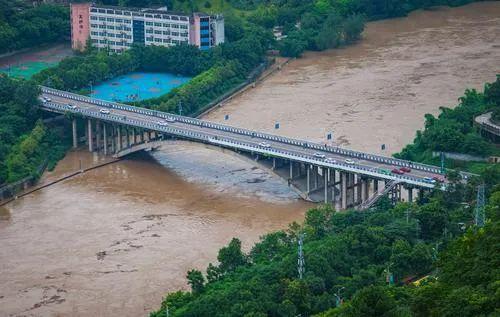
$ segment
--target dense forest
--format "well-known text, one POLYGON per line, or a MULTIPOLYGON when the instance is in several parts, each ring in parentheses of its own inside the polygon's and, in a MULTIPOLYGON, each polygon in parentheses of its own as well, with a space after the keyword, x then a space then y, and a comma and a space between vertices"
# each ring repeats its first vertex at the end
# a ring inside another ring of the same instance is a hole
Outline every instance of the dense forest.
POLYGON ((500 270, 499 238, 500 194, 500 166, 492 165, 488 170, 465 186, 454 174, 454 183, 444 192, 436 191, 425 196, 418 204, 401 203, 393 207, 388 200, 382 200, 372 210, 364 212, 350 211, 337 213, 328 206, 319 207, 308 211, 303 225, 293 224, 286 230, 266 234, 247 254, 242 251, 240 241, 236 238, 219 251, 216 264, 209 264, 205 274, 194 269, 186 273, 191 292, 178 291, 167 295, 159 311, 150 314, 154 317, 175 316, 311 316, 316 314, 323 317, 342 316, 493 316, 500 308, 498 299, 500 270), (476 184, 486 182, 486 191, 489 202, 486 207, 487 223, 483 229, 473 224, 476 192, 476 184), (301 234, 304 238, 305 274, 299 278, 297 265, 298 257, 297 241, 301 234), (425 281, 416 284, 409 282, 423 277, 425 281))
POLYGON ((40 165, 47 160, 52 166, 64 153, 65 147, 57 135, 58 129, 48 130, 40 120, 41 116, 38 106, 38 98, 39 90, 35 82, 22 80, 13 80, 4 75, 0 75, 0 184, 7 182, 13 182, 28 176, 33 176, 40 165))
POLYGON ((417 131, 416 137, 413 144, 408 145, 399 153, 395 155, 396 157, 413 161, 432 162, 432 152, 435 151, 455 152, 483 156, 499 153, 493 143, 486 139, 481 137, 474 125, 474 117, 488 111, 499 111, 500 107, 500 75, 497 75, 496 81, 492 83, 486 84, 483 92, 479 92, 474 89, 466 90, 465 95, 459 98, 459 104, 453 109, 441 107, 441 112, 437 118, 430 114, 425 115, 425 126, 423 131, 417 131))
POLYGON ((69 39, 70 35, 69 14, 69 9, 60 5, 42 4, 39 6, 33 7, 30 1, 12 0, 0 0, 0 54, 11 51, 24 48, 37 46, 41 44, 54 43, 69 39))

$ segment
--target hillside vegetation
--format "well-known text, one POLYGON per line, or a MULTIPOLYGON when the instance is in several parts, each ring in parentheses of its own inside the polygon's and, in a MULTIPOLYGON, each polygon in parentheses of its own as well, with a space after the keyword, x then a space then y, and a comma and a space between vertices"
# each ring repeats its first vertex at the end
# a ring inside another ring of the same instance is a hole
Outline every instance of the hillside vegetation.
POLYGON ((70 35, 69 14, 69 8, 58 5, 44 4, 33 8, 30 1, 12 0, 0 0, 0 54, 14 50, 37 46, 41 44, 46 44, 59 42, 68 39, 70 35))
POLYGON ((338 213, 326 206, 308 210, 303 226, 293 223, 288 230, 267 234, 246 254, 242 252, 240 240, 234 239, 219 251, 216 264, 209 264, 205 273, 192 269, 186 274, 192 292, 179 291, 167 295, 158 311, 151 314, 151 317, 165 317, 168 308, 169 316, 310 316, 316 314, 323 317, 340 316, 492 316, 500 309, 498 298, 500 270, 500 255, 496 250, 499 244, 500 180, 500 167, 496 165, 491 167, 479 178, 470 181, 468 186, 455 182, 445 193, 437 191, 427 196, 418 204, 401 203, 393 207, 387 201, 382 201, 372 210, 365 212, 350 211, 338 213), (486 208, 488 221, 484 228, 479 229, 473 225, 474 213, 475 185, 484 181, 487 185, 486 190, 489 202, 486 208), (299 234, 304 234, 305 275, 299 279, 297 269, 297 242, 299 234), (429 276, 418 286, 405 284, 406 279, 429 276))

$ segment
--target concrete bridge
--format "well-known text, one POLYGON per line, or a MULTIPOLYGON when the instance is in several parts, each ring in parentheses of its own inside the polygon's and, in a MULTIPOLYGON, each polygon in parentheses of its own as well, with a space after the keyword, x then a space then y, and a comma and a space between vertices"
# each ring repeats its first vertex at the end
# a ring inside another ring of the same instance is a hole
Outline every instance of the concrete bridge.
POLYGON ((474 119, 475 123, 479 126, 481 134, 484 135, 491 137, 492 141, 497 142, 500 137, 500 125, 497 124, 491 120, 492 112, 488 112, 478 116, 474 119))
POLYGON ((119 157, 138 151, 155 149, 161 145, 161 140, 174 139, 182 139, 232 150, 250 159, 258 161, 260 165, 279 175, 305 199, 310 201, 331 203, 340 210, 356 206, 360 209, 369 208, 379 197, 388 194, 395 200, 399 200, 403 189, 407 192, 405 196, 412 202, 415 189, 420 194, 437 186, 443 188, 447 181, 438 167, 331 146, 244 129, 113 102, 109 102, 45 87, 41 87, 42 93, 42 108, 47 111, 65 114, 73 114, 73 147, 78 146, 77 123, 83 121, 85 125, 85 141, 90 151, 102 151, 106 155, 113 155, 119 157), (407 169, 405 173, 392 173, 392 169, 407 169), (437 183, 433 178, 440 178, 444 184, 437 183))

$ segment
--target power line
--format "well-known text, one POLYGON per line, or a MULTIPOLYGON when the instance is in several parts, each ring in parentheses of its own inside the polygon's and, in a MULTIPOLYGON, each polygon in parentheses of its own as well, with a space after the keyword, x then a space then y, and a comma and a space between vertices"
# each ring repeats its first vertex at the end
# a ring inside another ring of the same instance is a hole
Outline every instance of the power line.
POLYGON ((299 279, 302 279, 305 271, 305 262, 303 252, 303 243, 304 235, 302 232, 300 235, 299 233, 298 248, 298 269, 299 279))
POLYGON ((483 227, 485 223, 485 203, 484 184, 482 184, 478 186, 477 191, 477 196, 475 214, 475 225, 479 227, 483 227))

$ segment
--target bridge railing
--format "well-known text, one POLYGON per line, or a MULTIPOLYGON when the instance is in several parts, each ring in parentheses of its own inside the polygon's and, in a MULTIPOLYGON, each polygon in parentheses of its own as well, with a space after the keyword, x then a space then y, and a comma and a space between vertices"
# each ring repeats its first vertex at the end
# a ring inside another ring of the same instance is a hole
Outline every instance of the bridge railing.
POLYGON ((368 160, 385 164, 411 168, 437 174, 441 174, 441 169, 435 166, 429 165, 388 157, 346 149, 338 147, 319 144, 303 140, 295 139, 234 127, 211 122, 148 109, 112 102, 97 99, 46 87, 42 87, 43 92, 66 98, 106 107, 157 117, 164 119, 171 117, 180 122, 195 125, 202 127, 207 127, 223 131, 240 134, 293 145, 305 147, 321 151, 333 153, 360 159, 368 160))

